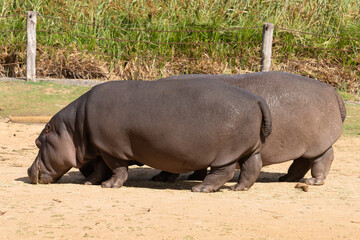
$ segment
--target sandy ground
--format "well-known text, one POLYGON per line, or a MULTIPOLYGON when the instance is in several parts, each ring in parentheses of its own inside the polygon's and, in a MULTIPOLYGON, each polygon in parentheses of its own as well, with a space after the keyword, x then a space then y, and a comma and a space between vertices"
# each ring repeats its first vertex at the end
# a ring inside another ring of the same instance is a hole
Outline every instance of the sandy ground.
POLYGON ((227 183, 219 192, 208 194, 190 192, 191 187, 197 182, 180 180, 174 183, 157 183, 149 181, 150 177, 159 171, 145 167, 134 167, 129 170, 129 179, 124 187, 117 189, 103 189, 99 186, 86 186, 80 184, 83 178, 76 169, 72 170, 56 184, 44 185, 34 185, 29 183, 26 171, 35 158, 37 151, 34 141, 42 129, 43 124, 23 124, 7 123, 5 119, 0 119, 0 239, 162 239, 184 239, 188 240, 199 239, 359 239, 360 235, 360 138, 342 137, 335 145, 335 160, 325 185, 318 187, 310 186, 308 193, 294 187, 296 183, 278 183, 277 178, 287 171, 289 163, 275 165, 264 168, 258 180, 248 192, 234 192, 228 189, 234 182, 227 183))

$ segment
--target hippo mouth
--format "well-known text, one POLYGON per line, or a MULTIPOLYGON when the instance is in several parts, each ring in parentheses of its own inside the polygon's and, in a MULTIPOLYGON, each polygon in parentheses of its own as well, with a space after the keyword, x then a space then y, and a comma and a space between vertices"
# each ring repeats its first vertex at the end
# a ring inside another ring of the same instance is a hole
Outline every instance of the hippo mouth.
POLYGON ((51 177, 50 172, 41 170, 44 169, 46 169, 44 164, 41 162, 40 157, 40 153, 39 153, 34 162, 30 168, 28 168, 27 172, 30 179, 31 183, 36 184, 40 183, 41 184, 46 184, 54 182, 56 182, 59 178, 54 179, 54 178, 51 177))

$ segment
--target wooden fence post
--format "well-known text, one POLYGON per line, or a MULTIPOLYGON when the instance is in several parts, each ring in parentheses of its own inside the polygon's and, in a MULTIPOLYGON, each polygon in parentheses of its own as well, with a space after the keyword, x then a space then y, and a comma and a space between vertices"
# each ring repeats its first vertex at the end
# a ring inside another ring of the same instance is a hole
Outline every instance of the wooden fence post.
POLYGON ((271 65, 272 45, 272 40, 273 36, 274 26, 272 23, 264 23, 263 27, 262 40, 262 51, 261 68, 261 72, 263 72, 270 71, 271 65))
POLYGON ((27 14, 27 52, 26 69, 27 67, 26 80, 29 81, 36 81, 36 65, 35 67, 36 61, 36 32, 37 16, 37 12, 33 11, 28 11, 27 14))

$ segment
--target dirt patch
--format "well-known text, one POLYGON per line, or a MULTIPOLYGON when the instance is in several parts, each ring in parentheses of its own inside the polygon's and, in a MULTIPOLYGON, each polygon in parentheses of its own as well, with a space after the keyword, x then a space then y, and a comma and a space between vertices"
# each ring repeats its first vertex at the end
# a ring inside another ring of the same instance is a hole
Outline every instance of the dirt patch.
POLYGON ((342 137, 335 145, 335 159, 325 185, 318 187, 310 186, 307 192, 295 187, 296 183, 278 183, 277 178, 287 171, 289 163, 275 165, 264 168, 257 182, 248 192, 233 192, 228 189, 235 182, 229 182, 218 192, 210 194, 194 193, 189 191, 196 182, 180 180, 174 183, 157 183, 149 181, 150 177, 159 171, 146 167, 132 167, 129 172, 129 179, 122 189, 103 189, 99 186, 87 186, 79 184, 83 178, 75 168, 62 178, 58 184, 42 185, 33 185, 29 183, 26 172, 38 152, 34 143, 44 124, 23 124, 7 123, 5 119, 0 119, 0 239, 162 239, 328 239, 358 239, 360 227, 360 138, 350 137, 342 137))

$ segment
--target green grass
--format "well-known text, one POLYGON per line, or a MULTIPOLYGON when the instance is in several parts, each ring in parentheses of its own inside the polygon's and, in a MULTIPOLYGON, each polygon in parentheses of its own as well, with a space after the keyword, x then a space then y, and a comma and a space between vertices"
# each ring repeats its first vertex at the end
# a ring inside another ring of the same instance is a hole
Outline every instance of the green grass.
POLYGON ((87 91, 90 87, 74 86, 69 86, 46 82, 39 82, 35 83, 27 82, 0 82, 0 117, 16 116, 31 115, 29 116, 46 115, 53 115, 72 101, 87 91))
MULTIPOLYGON (((37 11, 43 16, 57 17, 66 20, 82 21, 89 24, 76 24, 38 16, 38 44, 56 48, 39 48, 47 53, 39 55, 45 63, 44 58, 57 58, 59 49, 74 49, 112 54, 112 56, 97 56, 98 60, 109 62, 110 70, 115 67, 118 60, 127 61, 134 56, 163 56, 180 58, 185 56, 199 58, 207 57, 222 58, 231 72, 240 67, 252 71, 259 70, 258 62, 250 64, 245 58, 238 62, 227 57, 260 57, 260 43, 197 45, 178 45, 168 44, 123 42, 94 39, 67 35, 45 33, 40 30, 121 40, 136 40, 156 42, 209 42, 218 43, 222 42, 261 41, 262 31, 261 27, 264 22, 271 22, 280 27, 330 36, 339 36, 356 40, 322 37, 295 33, 274 29, 274 64, 278 64, 292 58, 303 59, 324 59, 328 62, 353 69, 359 65, 360 39, 359 23, 360 19, 360 0, 304 0, 281 1, 217 0, 139 0, 135 1, 103 0, 2 0, 0 4, 0 15, 7 15, 17 13, 25 14, 29 10, 37 11), (238 31, 179 32, 161 32, 126 30, 119 28, 128 28, 177 31, 193 30, 197 31, 257 26, 261 28, 238 31), (325 49, 341 49, 349 52, 327 50, 325 49), (326 48, 316 49, 310 47, 326 48), (111 26, 106 28, 99 26, 111 26)), ((26 40, 25 32, 14 33, 0 33, 0 44, 7 47, 4 51, 10 52, 15 50, 22 52, 18 57, 19 61, 25 59, 24 46, 9 46, 13 44, 23 44, 26 40)), ((27 26, 24 16, 7 19, 0 19, 0 29, 23 29, 27 26)), ((197 69, 184 67, 181 73, 190 73, 198 71, 197 69)), ((161 60, 157 68, 161 68, 169 59, 161 60)), ((355 70, 356 80, 359 81, 359 73, 355 70)), ((152 59, 142 59, 151 63, 152 59)), ((71 57, 70 51, 66 56, 71 57)), ((194 65, 193 61, 187 64, 194 65)), ((158 75, 163 74, 159 70, 158 75)))
POLYGON ((343 129, 343 134, 346 135, 351 136, 355 136, 360 137, 360 106, 358 103, 357 105, 353 104, 346 104, 347 113, 347 117, 346 117, 343 129))
POLYGON ((358 94, 351 94, 344 91, 338 91, 340 95, 343 99, 345 101, 360 101, 360 95, 358 94))

